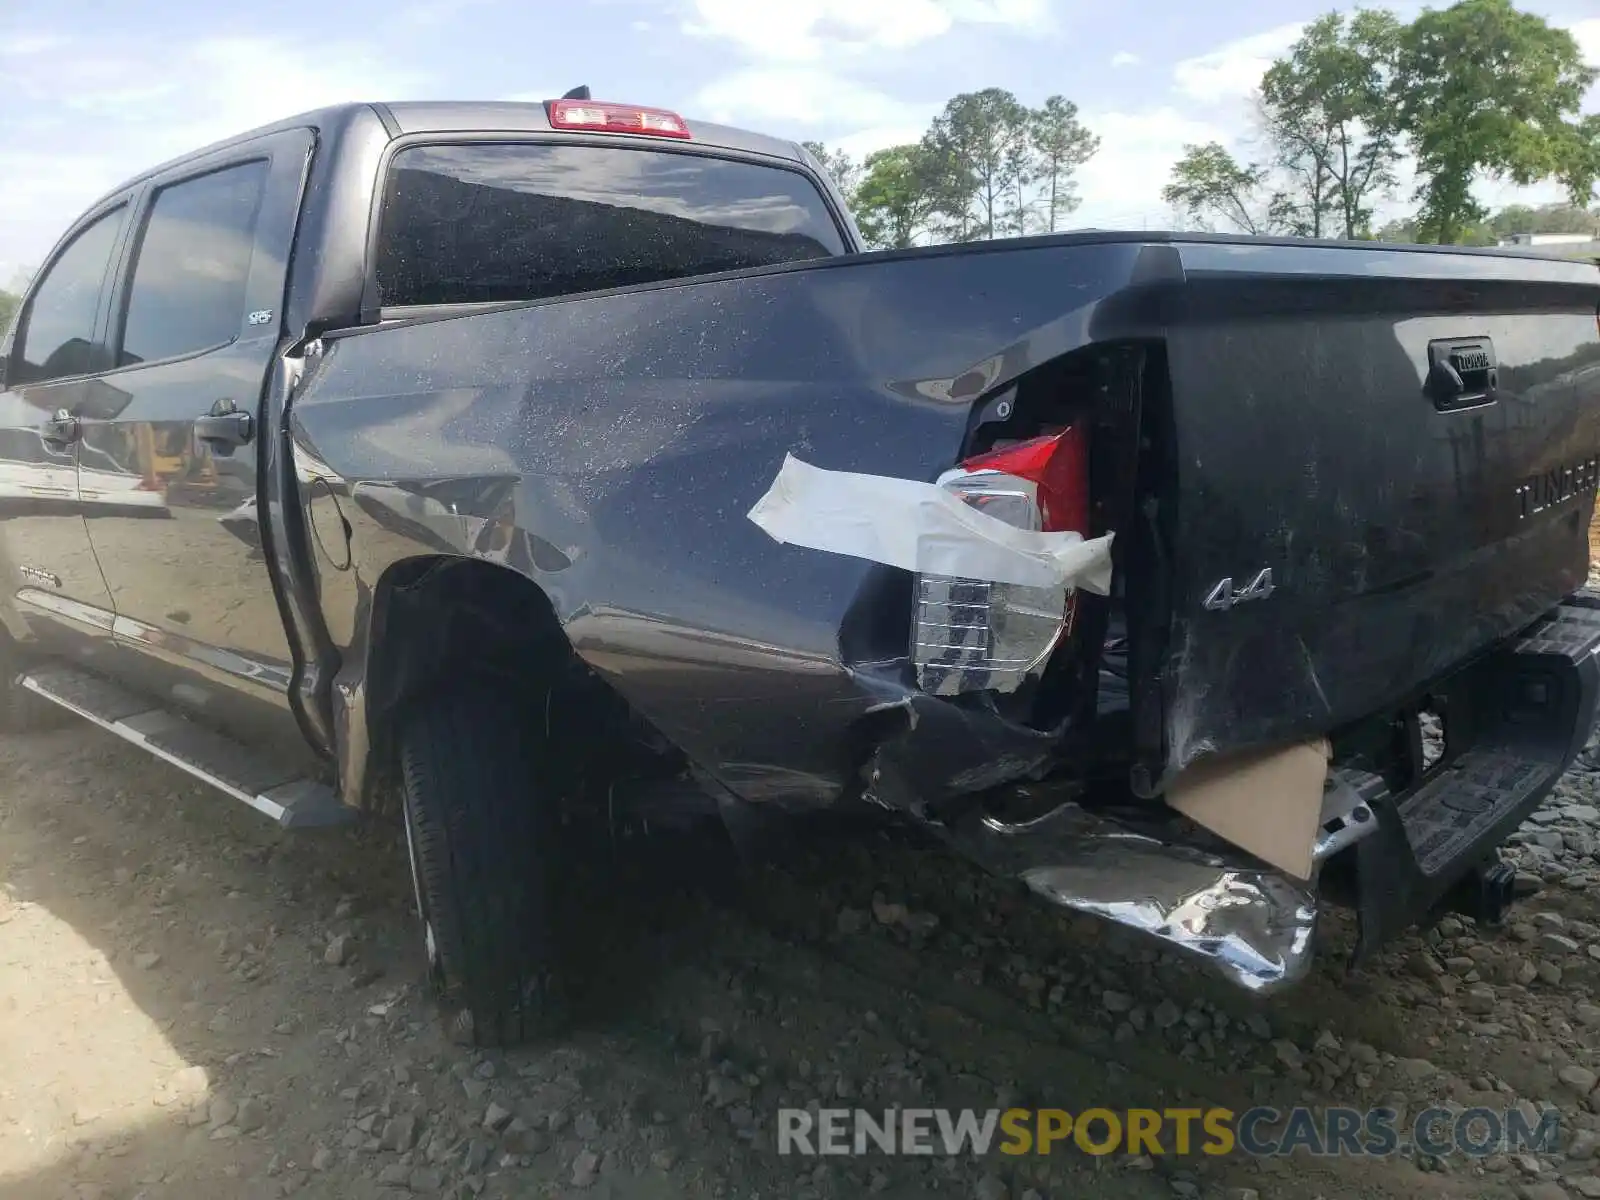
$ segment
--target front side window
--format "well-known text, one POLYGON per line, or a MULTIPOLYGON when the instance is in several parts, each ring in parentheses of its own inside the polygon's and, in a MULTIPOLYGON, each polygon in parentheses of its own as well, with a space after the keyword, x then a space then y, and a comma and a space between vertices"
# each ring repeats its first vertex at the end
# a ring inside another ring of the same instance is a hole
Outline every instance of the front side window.
POLYGON ((411 147, 396 155, 387 177, 376 275, 384 307, 529 300, 841 254, 845 250, 838 227, 813 182, 796 171, 688 153, 589 145, 479 144, 411 147))
POLYGON ((123 206, 96 219, 77 234, 46 271, 29 301, 13 350, 14 384, 30 384, 90 372, 96 368, 93 350, 96 317, 108 268, 127 212, 123 206))
POLYGON ((256 160, 165 187, 157 193, 143 233, 133 273, 117 364, 123 366, 177 357, 225 344, 236 336, 242 324, 256 222, 267 179, 268 163, 256 160))

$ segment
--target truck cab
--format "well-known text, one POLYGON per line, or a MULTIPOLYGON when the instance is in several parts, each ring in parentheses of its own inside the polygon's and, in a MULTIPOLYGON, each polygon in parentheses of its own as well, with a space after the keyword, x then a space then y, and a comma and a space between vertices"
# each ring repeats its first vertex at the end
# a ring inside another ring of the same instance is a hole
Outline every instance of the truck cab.
POLYGON ((11 582, 0 595, 0 618, 17 654, 61 655, 192 714, 294 766, 298 778, 325 775, 336 739, 327 687, 338 666, 310 596, 305 571, 286 565, 307 548, 292 498, 296 488, 283 423, 286 399, 317 334, 417 317, 435 307, 515 301, 798 254, 853 252, 861 244, 836 188, 799 145, 697 123, 693 140, 652 135, 647 153, 625 127, 561 119, 553 104, 357 104, 304 114, 177 159, 124 184, 77 219, 38 271, 1 353, 7 377, 0 395, 0 479, 11 496, 0 534, 11 582), (731 243, 760 233, 761 219, 725 218, 726 264, 651 261, 648 245, 619 246, 616 229, 600 233, 632 270, 603 279, 562 254, 589 255, 576 220, 587 190, 616 204, 607 170, 632 168, 638 238, 660 237, 646 226, 696 204, 669 169, 685 153, 724 169, 727 202, 767 202, 787 187, 826 228, 825 244, 759 249, 731 243), (504 228, 476 230, 462 209, 449 287, 415 269, 445 248, 379 232, 380 213, 411 205, 414 238, 439 238, 443 227, 425 210, 453 202, 441 188, 466 186, 542 146, 546 164, 516 184, 550 276, 538 286, 494 279, 504 228), (248 532, 258 513, 283 520, 248 532), (765 193, 749 181, 793 181, 765 193), (565 188, 562 171, 582 175, 565 188))

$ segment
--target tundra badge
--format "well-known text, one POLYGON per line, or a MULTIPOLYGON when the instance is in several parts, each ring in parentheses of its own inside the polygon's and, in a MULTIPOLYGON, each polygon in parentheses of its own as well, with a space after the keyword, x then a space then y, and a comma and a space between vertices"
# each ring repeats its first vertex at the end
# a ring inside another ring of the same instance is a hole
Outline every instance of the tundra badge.
POLYGON ((1595 491, 1600 481, 1600 456, 1591 456, 1576 463, 1561 464, 1519 482, 1514 491, 1519 511, 1519 521, 1595 491))

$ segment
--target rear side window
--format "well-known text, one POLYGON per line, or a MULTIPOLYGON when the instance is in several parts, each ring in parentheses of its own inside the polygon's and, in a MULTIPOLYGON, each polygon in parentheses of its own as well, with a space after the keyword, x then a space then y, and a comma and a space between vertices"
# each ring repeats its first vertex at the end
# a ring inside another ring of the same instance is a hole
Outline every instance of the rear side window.
POLYGON ((107 272, 127 211, 121 206, 94 221, 79 232, 46 271, 30 299, 14 349, 14 383, 38 383, 62 377, 90 372, 95 369, 93 342, 97 313, 107 272))
POLYGON ((235 338, 243 322, 246 290, 256 223, 267 178, 268 162, 257 160, 171 185, 158 191, 143 233, 134 269, 117 363, 122 366, 176 357, 224 344, 235 338))
POLYGON ((384 307, 527 300, 841 254, 844 248, 838 228, 813 183, 795 171, 686 153, 576 145, 479 144, 413 147, 396 154, 387 178, 377 262, 378 285, 384 307))

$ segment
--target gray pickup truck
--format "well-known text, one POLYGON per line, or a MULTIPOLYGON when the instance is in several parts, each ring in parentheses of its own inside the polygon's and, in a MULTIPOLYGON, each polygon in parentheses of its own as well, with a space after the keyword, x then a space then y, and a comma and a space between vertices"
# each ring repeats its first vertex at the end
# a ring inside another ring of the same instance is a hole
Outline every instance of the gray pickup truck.
POLYGON ((1137 927, 1260 991, 1299 977, 1326 905, 1358 909, 1361 952, 1449 905, 1492 919, 1508 896, 1496 849, 1564 771, 1595 719, 1600 611, 1583 590, 1600 451, 1600 269, 1502 252, 1184 235, 1087 233, 868 254, 822 169, 800 146, 577 93, 545 104, 353 104, 286 119, 134 178, 77 219, 43 265, 0 352, 0 647, 11 728, 56 705, 178 766, 287 827, 326 825, 365 810, 404 822, 430 970, 452 1027, 486 1044, 530 1036, 558 1009, 564 881, 576 827, 620 813, 707 813, 738 831, 761 819, 858 808, 917 825, 1052 903, 1137 927))

